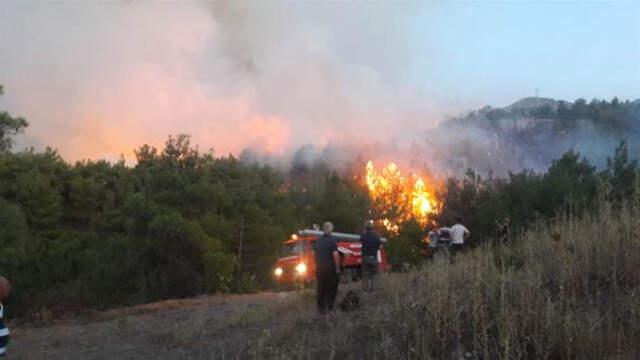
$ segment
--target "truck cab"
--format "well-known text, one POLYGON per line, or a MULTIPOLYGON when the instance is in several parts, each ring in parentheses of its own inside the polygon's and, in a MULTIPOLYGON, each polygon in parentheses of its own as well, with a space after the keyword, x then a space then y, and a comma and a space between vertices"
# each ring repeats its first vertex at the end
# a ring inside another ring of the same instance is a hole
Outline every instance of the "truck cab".
MULTIPOLYGON (((273 268, 273 274, 278 285, 305 284, 313 282, 316 276, 316 269, 313 250, 313 244, 323 233, 318 230, 304 229, 293 235, 283 243, 280 256, 273 268)), ((360 277, 361 249, 360 235, 334 232, 332 236, 337 239, 338 251, 341 257, 342 281, 356 280, 360 277)), ((390 270, 386 253, 382 247, 378 254, 379 272, 390 270)), ((387 239, 381 238, 384 244, 387 239)))

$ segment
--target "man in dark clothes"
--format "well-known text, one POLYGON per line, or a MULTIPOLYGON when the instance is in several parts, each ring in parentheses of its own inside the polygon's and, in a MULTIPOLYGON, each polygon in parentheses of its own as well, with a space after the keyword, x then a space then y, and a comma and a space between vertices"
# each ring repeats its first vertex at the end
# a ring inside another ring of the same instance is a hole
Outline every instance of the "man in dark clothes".
POLYGON ((363 280, 363 289, 370 292, 373 290, 374 284, 374 279, 378 271, 378 254, 381 244, 381 240, 374 230, 374 224, 372 220, 365 221, 365 231, 361 234, 360 239, 362 244, 361 257, 361 269, 363 280))
POLYGON ((333 311, 339 281, 340 265, 340 257, 337 248, 337 242, 335 238, 330 235, 333 230, 333 226, 331 222, 324 222, 323 229, 324 234, 315 241, 313 246, 316 266, 317 288, 317 304, 319 313, 324 314, 328 311, 333 311))

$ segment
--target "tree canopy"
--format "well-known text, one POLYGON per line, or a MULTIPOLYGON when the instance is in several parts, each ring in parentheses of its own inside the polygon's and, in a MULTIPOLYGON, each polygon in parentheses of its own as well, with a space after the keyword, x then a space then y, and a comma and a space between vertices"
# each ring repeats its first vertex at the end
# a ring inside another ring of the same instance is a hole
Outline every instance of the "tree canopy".
MULTIPOLYGON (((24 118, 11 116, 8 112, 4 111, 0 111, 0 153, 10 151, 13 144, 13 138, 16 134, 20 133, 28 126, 28 122, 24 118)), ((3 94, 3 88, 0 84, 0 96, 4 95, 3 94)))
MULTIPOLYGON (((137 163, 130 167, 123 161, 90 160, 68 164, 54 150, 10 152, 12 137, 29 124, 2 111, 0 115, 0 272, 11 279, 15 291, 12 300, 18 310, 45 306, 61 309, 86 306, 101 308, 204 293, 254 290, 271 285, 271 267, 277 258, 281 243, 296 230, 328 220, 333 221, 338 231, 357 232, 372 212, 372 204, 365 187, 353 177, 338 173, 322 161, 309 162, 297 157, 289 171, 230 156, 217 157, 192 146, 188 135, 170 136, 161 150, 144 144, 135 151, 137 163)), ((496 220, 509 218, 515 231, 525 228, 537 220, 551 218, 571 205, 575 209, 595 209, 602 195, 618 203, 638 195, 639 171, 624 141, 609 160, 606 168, 599 170, 576 152, 569 151, 550 165, 546 172, 523 170, 503 178, 482 177, 470 169, 463 179, 450 178, 438 196, 444 206, 435 220, 436 225, 446 225, 461 215, 472 232, 472 243, 490 241, 497 233, 496 220)), ((422 239, 428 230, 409 220, 397 234, 388 234, 390 258, 397 263, 422 261, 422 239)))

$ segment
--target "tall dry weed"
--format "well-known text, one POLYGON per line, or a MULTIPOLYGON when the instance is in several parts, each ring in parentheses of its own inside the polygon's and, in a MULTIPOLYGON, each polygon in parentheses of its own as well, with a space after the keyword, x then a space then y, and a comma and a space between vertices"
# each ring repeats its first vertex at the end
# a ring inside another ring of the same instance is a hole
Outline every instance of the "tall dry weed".
POLYGON ((353 313, 341 313, 325 318, 313 315, 312 300, 304 299, 282 319, 280 327, 259 343, 261 357, 270 358, 383 359, 601 359, 637 359, 640 351, 640 213, 637 204, 614 209, 604 202, 598 214, 576 217, 568 213, 547 224, 538 224, 511 244, 487 244, 457 256, 452 260, 438 257, 413 273, 381 276, 381 289, 371 295, 363 294, 363 309, 353 313))

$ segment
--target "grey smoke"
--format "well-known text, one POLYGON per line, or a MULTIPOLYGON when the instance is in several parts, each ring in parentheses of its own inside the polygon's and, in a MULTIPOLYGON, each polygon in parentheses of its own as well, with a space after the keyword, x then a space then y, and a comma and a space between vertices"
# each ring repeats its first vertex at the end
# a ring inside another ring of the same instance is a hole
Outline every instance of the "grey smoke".
POLYGON ((429 97, 404 83, 409 76, 407 62, 411 57, 412 45, 408 37, 410 20, 417 8, 425 5, 410 3, 401 4, 386 2, 369 3, 365 7, 360 3, 308 2, 222 2, 210 3, 211 12, 216 24, 216 33, 220 41, 213 50, 225 60, 225 82, 235 88, 228 90, 252 93, 259 112, 287 120, 292 135, 291 144, 326 144, 332 141, 368 141, 408 132, 425 123, 435 123, 436 106, 425 101, 429 97))
POLYGON ((20 146, 45 144, 57 149, 68 162, 90 157, 118 160, 121 153, 131 160, 135 148, 145 143, 160 147, 169 134, 188 133, 202 149, 213 148, 218 155, 238 154, 246 147, 258 152, 281 154, 308 143, 322 146, 335 142, 352 144, 386 139, 429 127, 437 121, 441 112, 424 92, 411 83, 411 59, 415 59, 410 26, 418 10, 428 5, 417 3, 376 2, 372 3, 316 2, 216 1, 201 3, 92 2, 65 3, 3 2, 0 14, 0 66, 6 73, 0 81, 5 85, 6 95, 0 99, 2 108, 27 118, 32 123, 25 136, 18 139, 20 146))
POLYGON ((378 160, 381 166, 392 160, 410 171, 428 172, 438 176, 462 176, 469 168, 482 175, 504 177, 510 173, 528 169, 540 172, 545 170, 566 151, 574 150, 598 168, 603 168, 622 140, 627 142, 630 156, 637 159, 640 155, 640 106, 635 107, 635 113, 630 114, 629 128, 616 134, 595 125, 592 119, 579 119, 572 130, 558 130, 559 119, 553 116, 546 118, 537 118, 518 112, 518 104, 528 103, 530 111, 545 105, 543 99, 527 98, 501 109, 503 115, 490 121, 487 114, 497 108, 487 107, 448 119, 431 129, 421 132, 411 139, 397 142, 381 142, 349 146, 335 144, 322 148, 307 145, 300 148, 286 159, 260 159, 276 165, 301 166, 312 166, 319 163, 327 164, 338 171, 351 172, 353 163, 360 166, 368 159, 378 160))
MULTIPOLYGON (((586 125, 566 137, 544 138, 544 131, 536 135, 539 146, 523 144, 517 139, 524 133, 508 128, 515 119, 500 119, 504 128, 497 131, 482 125, 482 115, 474 123, 463 126, 447 120, 438 128, 443 112, 426 86, 416 86, 414 67, 428 67, 430 59, 439 53, 429 51, 429 36, 411 30, 416 14, 429 12, 430 2, 292 2, 278 1, 152 2, 117 2, 76 2, 72 3, 0 2, 0 67, 6 94, 0 100, 0 108, 27 118, 32 125, 18 141, 23 146, 53 146, 69 161, 87 158, 117 160, 122 153, 131 161, 133 149, 145 143, 160 147, 169 134, 188 133, 201 149, 213 148, 217 155, 242 154, 242 158, 288 166, 293 161, 323 162, 341 169, 370 158, 381 162, 394 161, 408 167, 427 168, 439 173, 459 173, 468 167, 502 174, 525 167, 542 168, 561 151, 571 147, 600 160, 619 138, 600 134, 586 125)), ((447 94, 453 100, 460 94, 447 94)), ((461 111, 447 106, 449 112, 461 111)))

